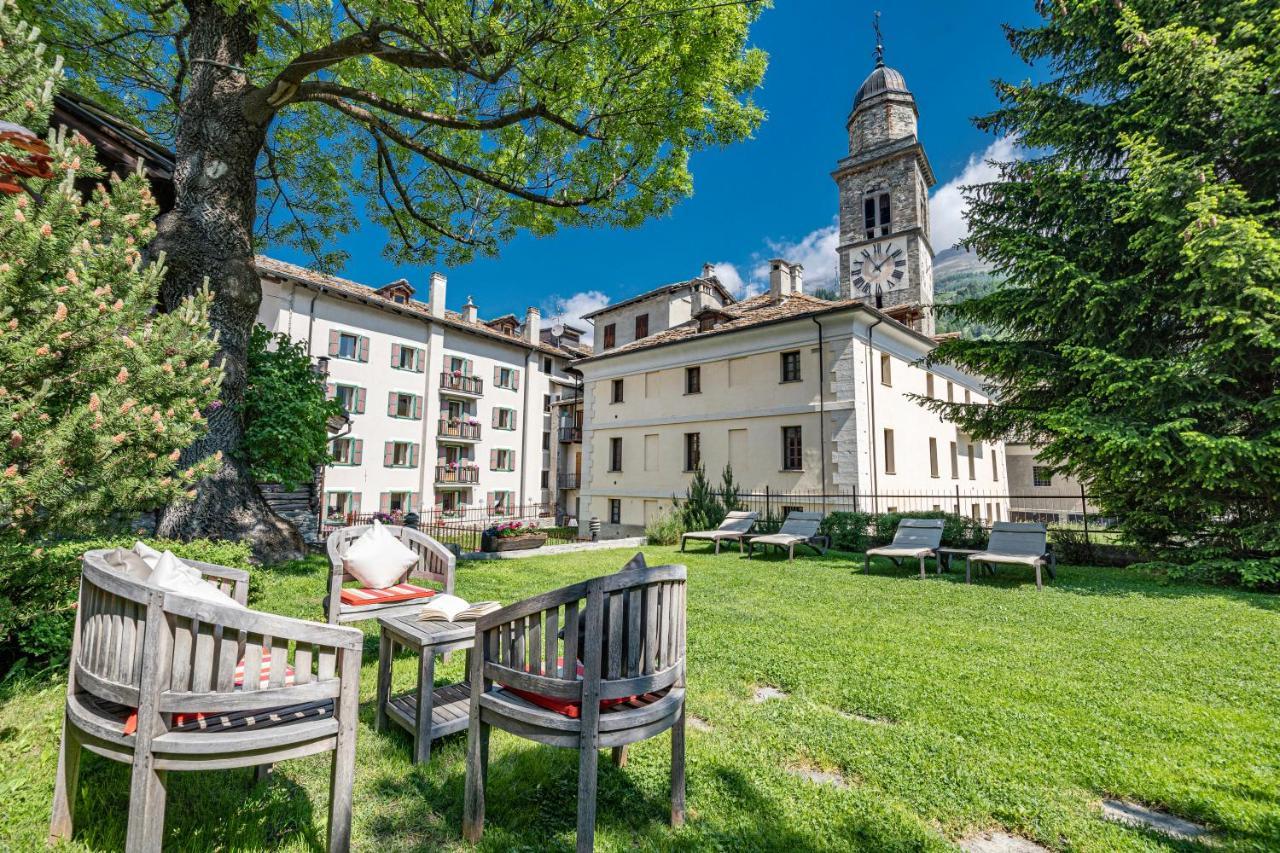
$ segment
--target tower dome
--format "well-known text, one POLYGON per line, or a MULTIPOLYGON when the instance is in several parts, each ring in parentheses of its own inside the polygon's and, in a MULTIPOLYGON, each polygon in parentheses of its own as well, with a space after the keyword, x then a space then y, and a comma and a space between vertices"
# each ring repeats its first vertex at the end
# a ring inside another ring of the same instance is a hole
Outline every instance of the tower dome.
POLYGON ((912 96, 901 73, 895 69, 885 66, 881 61, 862 83, 855 96, 852 109, 857 110, 860 104, 873 97, 881 94, 890 93, 912 96))

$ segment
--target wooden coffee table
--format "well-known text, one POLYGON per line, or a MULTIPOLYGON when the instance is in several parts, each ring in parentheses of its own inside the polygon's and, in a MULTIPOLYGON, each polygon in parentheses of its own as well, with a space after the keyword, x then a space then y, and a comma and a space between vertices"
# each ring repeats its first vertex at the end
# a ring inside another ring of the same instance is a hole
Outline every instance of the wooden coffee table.
POLYGON ((380 639, 375 729, 385 730, 388 718, 405 729, 413 736, 412 763, 426 762, 430 759, 431 740, 467 728, 471 693, 470 684, 467 680, 434 688, 435 656, 463 649, 467 651, 467 670, 469 674, 475 633, 475 622, 453 623, 434 621, 419 621, 415 614, 379 617, 380 639), (419 662, 416 689, 396 696, 391 695, 393 661, 397 646, 418 652, 419 662))

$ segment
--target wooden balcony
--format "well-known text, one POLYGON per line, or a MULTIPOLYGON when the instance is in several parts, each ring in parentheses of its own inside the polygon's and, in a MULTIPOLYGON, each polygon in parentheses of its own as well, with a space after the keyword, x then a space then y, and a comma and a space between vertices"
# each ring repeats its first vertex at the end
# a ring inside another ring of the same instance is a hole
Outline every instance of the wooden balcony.
POLYGON ((481 426, 477 423, 468 423, 464 421, 452 421, 445 418, 438 421, 438 437, 442 439, 472 442, 481 440, 481 426))
POLYGON ((478 377, 447 372, 440 373, 440 388, 442 393, 461 396, 478 397, 483 394, 483 380, 478 377))
POLYGON ((435 482, 441 484, 477 484, 479 479, 479 467, 475 465, 436 465, 435 482))

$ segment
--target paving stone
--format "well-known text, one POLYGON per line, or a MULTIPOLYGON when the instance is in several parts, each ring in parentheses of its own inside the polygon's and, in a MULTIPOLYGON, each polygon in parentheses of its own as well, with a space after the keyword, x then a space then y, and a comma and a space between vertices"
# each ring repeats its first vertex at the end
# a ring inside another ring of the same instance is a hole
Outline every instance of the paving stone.
POLYGON ((761 703, 774 699, 786 699, 788 694, 775 687, 769 686, 763 686, 757 688, 754 694, 754 702, 761 703))
POLYGON ((969 853, 1049 853, 1048 849, 1030 840, 1003 832, 1001 831, 976 833, 958 841, 959 848, 969 853))
POLYGON ((1105 819, 1127 825, 1151 830, 1179 840, 1203 840, 1211 834, 1207 828, 1171 814, 1155 810, 1139 804, 1123 800, 1107 798, 1102 801, 1102 812, 1105 819))
POLYGON ((697 731, 704 732, 709 732, 713 730, 712 725, 705 719, 695 715, 689 714, 687 720, 689 727, 697 731))
POLYGON ((840 773, 833 771, 825 771, 806 765, 791 768, 790 772, 794 775, 816 784, 825 785, 838 788, 849 788, 848 783, 840 773))

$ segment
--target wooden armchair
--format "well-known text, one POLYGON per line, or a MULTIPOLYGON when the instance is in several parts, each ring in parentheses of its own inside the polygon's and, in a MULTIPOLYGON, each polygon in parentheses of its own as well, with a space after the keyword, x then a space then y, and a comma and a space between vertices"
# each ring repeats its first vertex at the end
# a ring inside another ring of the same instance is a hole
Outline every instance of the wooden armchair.
MULTIPOLYGON (((71 838, 81 748, 132 766, 126 850, 151 851, 162 848, 167 772, 264 766, 276 761, 332 750, 328 850, 346 850, 349 843, 362 633, 357 630, 287 618, 162 590, 110 566, 104 550, 85 553, 72 647, 64 721, 49 836, 50 840, 71 838)), ((248 574, 240 570, 187 561, 243 605, 247 592, 248 574)))
POLYGON ((344 601, 343 582, 356 579, 347 570, 343 555, 348 545, 369 529, 370 525, 355 525, 338 529, 327 538, 327 551, 331 567, 327 594, 323 602, 329 624, 356 622, 388 615, 401 615, 417 611, 424 604, 421 599, 430 595, 430 591, 408 582, 412 578, 420 578, 439 585, 444 593, 453 593, 457 558, 447 547, 428 535, 414 528, 384 524, 385 529, 420 556, 418 563, 410 567, 390 590, 350 589, 344 601))
POLYGON ((464 813, 464 836, 475 843, 483 833, 490 726, 545 744, 579 749, 577 850, 592 851, 595 827, 598 749, 611 747, 619 764, 625 746, 671 729, 671 824, 683 823, 685 795, 685 566, 634 567, 630 565, 617 573, 568 586, 504 608, 478 620, 470 675, 471 697, 464 813))

